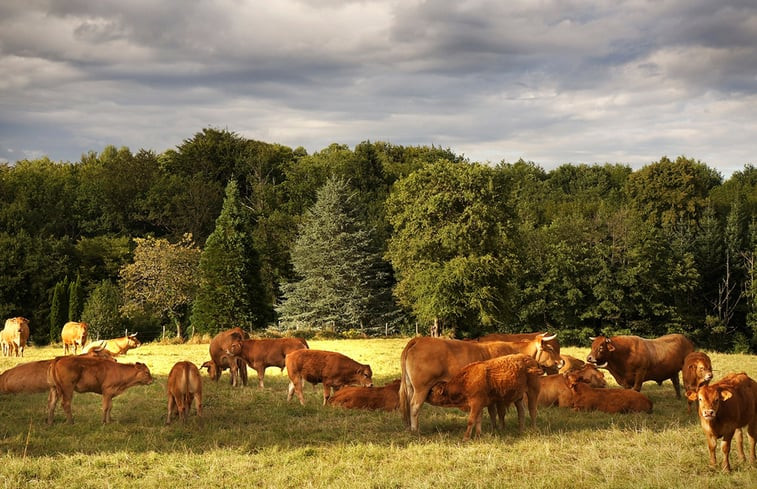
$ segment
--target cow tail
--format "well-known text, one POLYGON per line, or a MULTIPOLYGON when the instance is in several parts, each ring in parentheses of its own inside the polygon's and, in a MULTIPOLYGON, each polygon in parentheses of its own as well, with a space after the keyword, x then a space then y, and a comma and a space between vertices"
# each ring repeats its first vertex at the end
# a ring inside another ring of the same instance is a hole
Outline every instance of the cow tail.
POLYGON ((57 396, 59 399, 62 395, 62 388, 61 381, 58 375, 57 369, 55 368, 58 358, 54 358, 50 363, 47 373, 47 383, 51 390, 54 388, 57 396))
POLYGON ((412 383, 410 380, 407 368, 407 352, 408 348, 406 346, 401 355, 401 380, 399 392, 399 408, 401 412, 403 420, 406 426, 410 426, 411 421, 410 416, 410 402, 414 393, 412 383))

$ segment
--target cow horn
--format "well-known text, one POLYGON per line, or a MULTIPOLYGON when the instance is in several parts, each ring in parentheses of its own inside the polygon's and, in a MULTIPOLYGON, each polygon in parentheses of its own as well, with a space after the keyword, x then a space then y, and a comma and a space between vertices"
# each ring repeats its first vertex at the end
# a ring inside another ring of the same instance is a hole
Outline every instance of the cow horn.
POLYGON ((597 337, 589 337, 590 340, 593 341, 597 339, 597 337))
POLYGON ((554 335, 548 336, 545 335, 542 339, 542 341, 548 341, 553 339, 556 338, 557 334, 552 334, 554 335))

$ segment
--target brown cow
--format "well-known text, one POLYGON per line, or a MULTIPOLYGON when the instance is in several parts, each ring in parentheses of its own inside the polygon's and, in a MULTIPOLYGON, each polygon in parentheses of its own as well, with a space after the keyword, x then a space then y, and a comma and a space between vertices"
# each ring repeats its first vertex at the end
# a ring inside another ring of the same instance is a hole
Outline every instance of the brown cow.
POLYGON ((400 379, 397 379, 381 387, 363 387, 349 386, 341 388, 330 397, 327 402, 328 404, 350 409, 361 409, 393 411, 397 409, 399 404, 399 395, 400 379))
POLYGON ((651 380, 661 384, 665 380, 670 379, 673 384, 677 397, 680 398, 679 372, 682 368, 685 357, 694 350, 694 344, 681 334, 671 334, 655 339, 646 339, 635 336, 615 336, 611 338, 600 336, 592 339, 591 351, 587 358, 587 362, 608 370, 620 386, 640 391, 643 382, 651 380))
MULTIPOLYGON (((682 372, 683 383, 685 392, 696 391, 700 386, 709 384, 713 376, 711 360, 704 352, 692 352, 685 357, 682 372)), ((688 411, 690 414, 692 405, 696 402, 687 398, 687 405, 688 411)))
POLYGON ((167 385, 167 389, 168 403, 166 424, 170 424, 173 413, 177 412, 180 419, 185 423, 194 399, 197 416, 201 418, 202 412, 202 382, 199 370, 194 363, 187 361, 181 361, 174 365, 169 373, 167 385))
POLYGON ((721 468, 725 471, 730 471, 730 454, 731 442, 735 435, 737 451, 741 460, 745 459, 742 436, 744 431, 742 427, 746 426, 749 440, 750 454, 749 462, 753 465, 755 461, 755 444, 757 436, 757 383, 744 373, 731 373, 718 381, 709 385, 700 386, 696 391, 687 391, 687 398, 692 401, 697 400, 699 405, 698 410, 701 425, 706 437, 710 458, 709 465, 716 468, 716 456, 715 451, 718 438, 723 438, 722 449, 724 457, 721 468))
POLYGON ((29 325, 29 320, 23 317, 8 318, 5 322, 4 328, 0 333, 0 340, 2 343, 3 356, 24 356, 24 350, 30 334, 29 325))
MULTIPOLYGON (((554 406, 565 407, 572 407, 573 394, 568 385, 566 374, 553 374, 539 378, 540 390, 538 400, 538 407, 545 407, 554 406)), ((592 387, 599 388, 605 388, 607 384, 604 378, 604 374, 590 364, 585 364, 581 369, 574 371, 576 380, 583 382, 592 387)))
MULTIPOLYGON (((0 374, 0 393, 10 394, 23 393, 39 393, 48 391, 50 387, 47 374, 49 367, 53 361, 53 359, 28 362, 17 365, 5 371, 0 374)), ((102 350, 94 349, 80 356, 95 358, 103 358, 109 360, 114 361, 108 352, 102 350)))
POLYGON ((334 392, 347 385, 357 385, 367 387, 372 387, 372 371, 370 366, 366 364, 361 364, 350 358, 340 353, 327 351, 303 349, 290 352, 286 357, 285 364, 290 381, 288 389, 287 401, 291 400, 295 392, 300 402, 304 406, 303 386, 305 381, 314 384, 323 383, 324 390, 323 397, 324 406, 333 388, 334 392))
POLYGON ((310 348, 305 339, 292 337, 290 338, 258 339, 251 339, 242 341, 242 349, 240 355, 250 367, 257 371, 259 382, 259 388, 264 388, 264 383, 265 369, 270 366, 278 367, 283 370, 285 366, 285 356, 295 350, 310 348))
MULTIPOLYGON (((401 355, 401 368, 400 409, 406 425, 413 431, 418 431, 418 420, 419 412, 432 386, 439 382, 447 381, 464 367, 473 362, 486 360, 499 356, 526 352, 513 346, 514 342, 492 341, 467 341, 428 337, 415 337, 408 342, 401 355)), ((559 356, 553 349, 544 347, 544 334, 538 334, 531 340, 521 340, 516 342, 519 348, 524 345, 523 341, 531 344, 529 348, 534 356, 538 354, 541 367, 549 367, 557 365, 560 361, 559 356)))
POLYGON ((615 388, 610 389, 602 388, 594 388, 579 380, 576 371, 566 374, 567 383, 573 395, 572 404, 573 409, 577 411, 582 410, 587 411, 596 410, 608 413, 652 412, 653 405, 651 400, 643 394, 634 390, 615 388))
POLYGON ((102 340, 91 342, 82 350, 86 352, 93 348, 97 347, 106 349, 114 357, 124 354, 129 350, 141 346, 141 342, 137 338, 137 333, 134 333, 127 336, 112 339, 102 340))
POLYGON ((476 436, 480 436, 483 408, 496 405, 500 423, 504 428, 504 415, 507 405, 515 403, 518 415, 519 431, 523 430, 525 418, 524 396, 528 395, 528 406, 532 426, 535 425, 537 406, 536 402, 539 394, 539 378, 544 373, 535 360, 529 356, 521 354, 514 354, 472 363, 466 366, 448 381, 438 383, 432 387, 428 400, 433 404, 448 407, 456 407, 470 412, 463 440, 469 440, 475 424, 476 436))
POLYGON ((94 392, 102 395, 103 423, 108 423, 111 419, 112 398, 120 394, 128 388, 137 385, 147 385, 152 383, 153 379, 147 366, 141 363, 131 364, 121 364, 101 358, 91 358, 84 356, 72 356, 70 357, 59 357, 52 361, 48 371, 48 382, 51 386, 48 404, 48 425, 53 423, 55 409, 59 398, 62 399, 62 404, 68 423, 73 423, 71 408, 71 403, 74 392, 94 392))
POLYGON ((579 359, 569 355, 565 355, 561 354, 560 356, 564 363, 562 367, 560 368, 558 373, 563 374, 573 371, 577 371, 583 368, 585 364, 585 362, 579 359))
POLYGON ((547 333, 536 332, 538 333, 526 333, 508 334, 496 333, 488 334, 477 339, 476 341, 480 342, 501 341, 513 344, 514 349, 513 353, 522 353, 533 357, 545 371, 552 373, 556 373, 557 369, 561 368, 563 364, 560 352, 560 345, 556 335, 551 335, 547 333))
POLYGON ((249 335, 239 327, 219 332, 211 341, 209 348, 211 360, 202 364, 201 368, 207 368, 210 376, 212 380, 217 381, 223 371, 228 368, 231 376, 231 385, 236 386, 240 385, 240 379, 243 385, 247 386, 247 373, 245 361, 240 356, 243 340, 249 339, 249 335))
POLYGON ((73 348, 73 354, 76 355, 78 346, 83 348, 87 340, 88 328, 87 323, 81 322, 68 322, 62 327, 61 336, 64 347, 64 355, 68 355, 71 348, 73 348))

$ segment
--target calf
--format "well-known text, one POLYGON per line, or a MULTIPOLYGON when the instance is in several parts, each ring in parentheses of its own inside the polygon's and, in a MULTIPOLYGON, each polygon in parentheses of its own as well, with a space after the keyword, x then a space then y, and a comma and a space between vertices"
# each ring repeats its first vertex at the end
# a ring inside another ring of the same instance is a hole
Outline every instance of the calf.
POLYGON ((749 440, 750 454, 749 460, 752 465, 755 461, 755 442, 757 435, 757 383, 744 373, 731 373, 713 384, 700 386, 697 390, 687 392, 687 398, 692 401, 698 400, 698 412, 701 425, 706 437, 710 459, 709 463, 712 468, 716 467, 716 456, 715 451, 718 438, 723 438, 722 449, 724 457, 721 468, 725 471, 730 471, 730 455, 731 441, 736 433, 737 450, 740 458, 745 459, 742 437, 742 427, 746 426, 749 440))
POLYGON ((563 366, 559 369, 559 373, 562 374, 568 373, 568 372, 580 370, 585 364, 585 362, 577 358, 573 357, 569 355, 565 355, 561 354, 560 357, 563 361, 563 366))
POLYGON ((327 401, 328 404, 350 409, 360 409, 394 411, 399 407, 399 390, 401 379, 397 379, 392 382, 382 387, 361 387, 349 386, 341 389, 334 393, 327 401))
POLYGON ((177 412, 180 419, 185 423, 194 399, 197 416, 201 418, 202 410, 202 382, 199 370, 194 363, 187 361, 182 361, 175 364, 169 373, 167 387, 168 402, 166 424, 170 424, 173 413, 177 412))
MULTIPOLYGON (((538 401, 538 407, 545 407, 554 406, 565 407, 572 407, 573 399, 573 393, 568 384, 566 375, 562 374, 554 374, 539 378, 540 386, 538 401)), ((574 379, 587 384, 592 387, 599 388, 605 388, 607 384, 604 378, 604 374, 590 364, 586 364, 580 369, 575 371, 574 379)))
POLYGON ((295 350, 306 349, 310 348, 305 339, 292 337, 290 338, 258 339, 251 339, 242 341, 241 351, 239 355, 247 364, 257 372, 259 381, 259 388, 264 388, 264 383, 265 369, 270 366, 278 367, 283 370, 285 366, 285 356, 295 350))
POLYGON ((689 354, 685 357, 682 372, 683 383, 686 394, 687 392, 687 402, 688 412, 691 413, 691 406, 697 401, 688 400, 688 393, 691 391, 696 391, 700 386, 709 384, 713 376, 711 360, 705 353, 696 351, 689 354))
POLYGON ((652 401, 642 393, 631 389, 616 389, 594 388, 579 380, 576 372, 571 372, 566 377, 568 385, 573 395, 572 406, 575 411, 583 410, 587 411, 596 410, 608 413, 652 412, 652 401))
POLYGON ((202 364, 202 368, 207 368, 209 376, 215 381, 219 379, 222 371, 228 368, 230 371, 232 386, 237 386, 241 383, 247 386, 247 374, 245 361, 239 355, 241 352, 243 340, 249 339, 249 335, 239 327, 219 332, 211 341, 209 348, 211 360, 202 364))
POLYGON ((141 363, 131 364, 121 364, 101 358, 91 358, 84 356, 73 356, 71 357, 60 357, 53 360, 48 370, 48 382, 50 386, 50 394, 48 400, 48 424, 52 424, 58 399, 62 399, 62 405, 69 423, 73 423, 71 408, 71 402, 74 392, 94 392, 102 395, 103 423, 108 423, 111 419, 112 398, 120 394, 128 388, 137 385, 147 385, 152 383, 153 379, 147 366, 141 363))
POLYGON ((305 381, 314 384, 323 383, 323 402, 324 406, 331 393, 332 389, 336 391, 346 385, 356 385, 368 387, 372 387, 372 371, 370 366, 361 364, 342 354, 335 352, 317 350, 301 349, 290 353, 286 356, 285 364, 290 381, 288 390, 287 401, 291 400, 295 392, 300 402, 304 406, 303 386, 305 381))
POLYGON ((469 364, 447 382, 441 382, 433 386, 427 400, 432 404, 448 407, 456 407, 470 412, 463 440, 469 440, 474 424, 476 429, 475 436, 480 436, 483 408, 495 406, 502 426, 504 426, 504 416, 507 405, 515 403, 518 414, 519 431, 523 430, 525 417, 524 396, 528 395, 528 406, 532 426, 534 426, 537 408, 536 400, 539 394, 539 377, 544 373, 535 360, 529 356, 521 354, 514 354, 469 364))

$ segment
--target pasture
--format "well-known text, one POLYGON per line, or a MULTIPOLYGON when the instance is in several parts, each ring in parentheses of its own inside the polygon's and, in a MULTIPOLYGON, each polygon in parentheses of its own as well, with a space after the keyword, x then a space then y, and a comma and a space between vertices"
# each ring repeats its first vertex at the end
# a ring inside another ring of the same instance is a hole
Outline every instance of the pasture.
MULTIPOLYGON (((46 394, 0 395, 0 486, 8 488, 76 488, 335 487, 339 488, 512 487, 526 488, 585 487, 620 488, 624 487, 757 488, 757 468, 750 468, 732 452, 733 473, 725 474, 709 468, 704 436, 694 413, 688 416, 685 399, 676 399, 672 384, 645 383, 642 391, 654 401, 654 414, 609 415, 552 408, 539 410, 536 428, 517 434, 514 408, 508 413, 505 433, 492 433, 486 414, 482 438, 462 443, 466 413, 424 405, 420 415, 420 435, 407 432, 399 413, 353 411, 321 405, 322 388, 305 386, 306 405, 286 401, 287 376, 276 368, 268 368, 264 390, 258 390, 256 373, 250 369, 250 384, 243 388, 231 388, 227 370, 216 384, 203 372, 204 416, 200 421, 192 414, 185 426, 179 420, 166 427, 166 377, 174 362, 187 359, 199 365, 208 358, 208 344, 171 345, 147 344, 119 358, 119 362, 146 362, 156 380, 152 385, 133 387, 114 399, 111 425, 101 425, 101 396, 94 394, 74 394, 73 402, 74 425, 65 424, 63 410, 58 406, 53 426, 46 425, 46 394)), ((338 351, 373 367, 375 385, 382 385, 400 376, 399 356, 408 339, 310 341, 311 348, 338 351)), ((744 371, 757 379, 757 356, 712 354, 716 380, 731 371, 744 371)), ((62 347, 29 348, 25 359, 0 358, 0 371, 24 361, 52 358, 62 352, 62 347)), ((563 348, 563 352, 584 359, 589 348, 563 348)), ((608 384, 617 386, 607 372, 608 384)))

